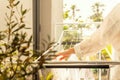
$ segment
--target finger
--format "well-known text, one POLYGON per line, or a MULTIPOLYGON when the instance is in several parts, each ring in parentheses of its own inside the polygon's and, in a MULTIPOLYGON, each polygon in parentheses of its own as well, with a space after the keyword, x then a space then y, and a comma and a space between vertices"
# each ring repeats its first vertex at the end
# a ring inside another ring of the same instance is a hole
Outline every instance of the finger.
POLYGON ((59 61, 63 56, 59 56, 55 58, 52 60, 56 60, 59 61))
POLYGON ((62 60, 66 59, 66 57, 64 56, 59 59, 62 60))
POLYGON ((56 57, 62 56, 66 56, 66 54, 60 53, 55 55, 57 56, 56 57))
POLYGON ((65 55, 61 57, 60 60, 61 60, 65 59, 69 57, 69 55, 65 55))

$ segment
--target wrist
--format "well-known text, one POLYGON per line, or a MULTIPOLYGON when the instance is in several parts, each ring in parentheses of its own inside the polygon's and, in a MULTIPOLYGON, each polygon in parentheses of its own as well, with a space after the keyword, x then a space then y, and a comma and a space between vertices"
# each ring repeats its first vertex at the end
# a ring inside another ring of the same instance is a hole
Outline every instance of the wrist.
POLYGON ((74 51, 77 57, 80 59, 83 54, 81 53, 83 53, 81 49, 80 44, 76 44, 74 47, 74 51))
POLYGON ((69 49, 70 53, 75 53, 75 52, 74 48, 71 48, 69 49))
POLYGON ((72 54, 75 53, 74 48, 70 48, 66 50, 67 55, 68 54, 72 54))

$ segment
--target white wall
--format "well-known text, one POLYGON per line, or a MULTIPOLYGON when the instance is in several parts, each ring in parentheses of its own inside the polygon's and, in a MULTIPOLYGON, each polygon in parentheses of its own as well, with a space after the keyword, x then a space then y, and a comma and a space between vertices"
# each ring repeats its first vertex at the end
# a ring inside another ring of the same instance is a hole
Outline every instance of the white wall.
MULTIPOLYGON (((25 18, 25 22, 27 26, 28 27, 32 28, 33 27, 33 24, 32 21, 33 23, 32 19, 33 21, 32 16, 32 0, 20 0, 21 3, 19 4, 23 4, 23 8, 29 9, 29 11, 26 15, 25 18)), ((3 30, 6 26, 5 17, 5 13, 8 12, 9 12, 7 8, 6 7, 8 4, 8 0, 0 0, 0 30, 3 30)), ((28 31, 30 32, 29 33, 33 34, 32 33, 32 29, 28 31)), ((20 8, 19 6, 18 10, 20 8)))

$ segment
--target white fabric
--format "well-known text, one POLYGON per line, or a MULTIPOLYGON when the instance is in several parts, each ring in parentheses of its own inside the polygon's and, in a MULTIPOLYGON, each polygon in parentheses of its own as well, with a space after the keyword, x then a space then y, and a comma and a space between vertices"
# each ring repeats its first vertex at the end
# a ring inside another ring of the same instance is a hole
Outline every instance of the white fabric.
MULTIPOLYGON (((99 29, 98 29, 91 35, 89 39, 84 40, 79 44, 78 44, 74 47, 76 54, 80 57, 81 54, 80 53, 81 51, 83 56, 84 55, 92 54, 96 53, 105 47, 106 45, 111 44, 113 47, 115 51, 115 53, 113 57, 113 60, 116 61, 120 61, 120 4, 118 4, 118 6, 117 4, 104 20, 101 25, 99 29)), ((119 69, 120 66, 117 66, 116 67, 111 69, 111 80, 120 80, 120 76, 119 75, 120 71, 120 67, 119 69)))
POLYGON ((81 50, 79 45, 81 44, 77 44, 74 46, 74 50, 79 59, 80 59, 80 58, 82 54, 81 50), (79 56, 80 56, 80 57, 79 58, 79 56))
MULTIPOLYGON (((52 69, 52 74, 54 75, 52 80, 96 80, 94 78, 93 71, 91 69, 87 69, 73 68, 66 68, 62 69, 64 68, 61 68, 57 69, 52 69)), ((79 61, 79 60, 75 54, 74 54, 70 55, 70 56, 67 61, 79 61)), ((58 59, 60 58, 58 58, 57 61, 60 61, 58 59)))

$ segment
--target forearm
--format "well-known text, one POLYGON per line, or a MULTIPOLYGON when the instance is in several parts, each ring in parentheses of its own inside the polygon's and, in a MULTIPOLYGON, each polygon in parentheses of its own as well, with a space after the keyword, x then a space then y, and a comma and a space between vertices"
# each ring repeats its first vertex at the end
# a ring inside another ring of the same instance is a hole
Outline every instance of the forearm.
POLYGON ((100 34, 100 30, 98 30, 90 36, 89 39, 86 39, 84 40, 80 43, 76 45, 75 46, 74 48, 77 56, 80 57, 81 56, 95 54, 96 53, 105 47, 106 43, 105 42, 101 36, 100 34))
POLYGON ((80 49, 77 49, 81 51, 78 52, 77 50, 78 54, 77 52, 78 56, 81 55, 80 53, 82 53, 83 56, 84 55, 95 54, 96 53, 102 49, 108 44, 111 42, 108 40, 113 39, 111 37, 111 33, 110 32, 114 29, 112 28, 111 30, 111 26, 112 27, 114 22, 112 22, 110 14, 108 17, 104 19, 104 20, 100 26, 100 28, 95 31, 89 38, 90 39, 86 39, 84 40, 80 43, 79 44, 77 47, 80 49))
POLYGON ((75 52, 74 48, 69 48, 70 49, 66 49, 64 52, 68 54, 74 54, 75 52))

